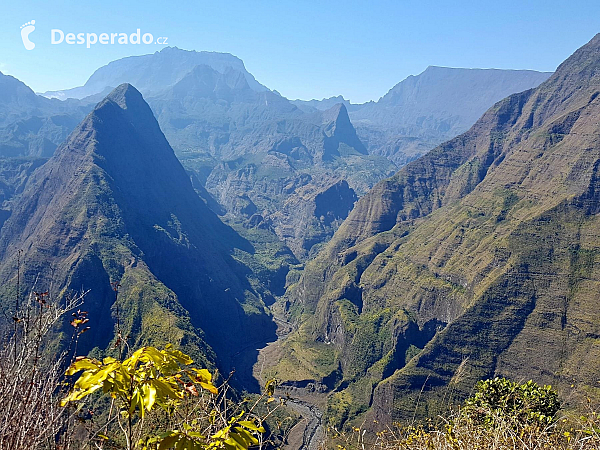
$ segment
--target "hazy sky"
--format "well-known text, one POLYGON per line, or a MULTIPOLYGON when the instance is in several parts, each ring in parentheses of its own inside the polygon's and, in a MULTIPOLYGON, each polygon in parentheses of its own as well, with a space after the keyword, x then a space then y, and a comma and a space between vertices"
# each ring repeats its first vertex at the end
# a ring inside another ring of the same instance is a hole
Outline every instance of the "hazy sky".
POLYGON ((341 94, 357 103, 379 98, 406 76, 420 73, 429 65, 460 67, 531 69, 550 71, 600 30, 600 0, 440 1, 350 1, 267 0, 213 1, 68 1, 49 0, 15 1, 2 0, 0 20, 0 71, 15 76, 37 91, 62 89, 82 85, 96 68, 124 56, 151 53, 161 49, 162 45, 93 45, 88 50, 85 45, 50 44, 50 30, 54 28, 73 33, 133 32, 138 28, 157 37, 168 37, 168 44, 184 49, 229 52, 241 58, 250 72, 262 83, 289 98, 321 98, 341 94), (21 43, 20 26, 32 20, 37 22, 30 38, 37 46, 28 52, 21 43))

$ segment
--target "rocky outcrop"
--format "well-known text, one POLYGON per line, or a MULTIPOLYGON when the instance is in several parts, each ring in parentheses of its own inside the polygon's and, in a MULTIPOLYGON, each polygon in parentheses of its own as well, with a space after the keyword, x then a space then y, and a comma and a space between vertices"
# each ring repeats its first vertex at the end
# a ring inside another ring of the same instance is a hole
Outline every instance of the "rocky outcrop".
POLYGON ((303 186, 295 190, 287 199, 280 210, 269 216, 270 221, 275 232, 292 251, 299 260, 305 260, 310 257, 317 245, 329 240, 339 225, 348 215, 357 199, 356 193, 349 186, 345 180, 331 180, 327 182, 322 180, 318 184, 312 183, 303 186))
POLYGON ((342 102, 323 112, 323 121, 324 127, 323 132, 325 136, 323 144, 324 149, 322 159, 329 160, 346 154, 356 153, 366 155, 367 151, 365 147, 358 137, 348 115, 346 107, 342 102))

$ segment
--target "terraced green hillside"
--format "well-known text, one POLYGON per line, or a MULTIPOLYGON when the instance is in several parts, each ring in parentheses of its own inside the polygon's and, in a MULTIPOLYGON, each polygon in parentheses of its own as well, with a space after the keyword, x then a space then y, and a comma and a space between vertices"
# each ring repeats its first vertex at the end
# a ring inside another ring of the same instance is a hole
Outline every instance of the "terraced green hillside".
POLYGON ((287 292, 288 312, 299 323, 299 330, 287 342, 283 360, 269 370, 284 379, 319 378, 336 391, 331 394, 329 416, 337 425, 347 419, 363 420, 362 413, 385 423, 400 417, 435 413, 439 408, 468 394, 477 380, 496 374, 557 385, 566 393, 574 383, 578 395, 600 397, 600 34, 572 55, 538 88, 510 96, 489 109, 469 131, 443 144, 374 187, 359 202, 328 245, 306 267, 304 274, 287 292))

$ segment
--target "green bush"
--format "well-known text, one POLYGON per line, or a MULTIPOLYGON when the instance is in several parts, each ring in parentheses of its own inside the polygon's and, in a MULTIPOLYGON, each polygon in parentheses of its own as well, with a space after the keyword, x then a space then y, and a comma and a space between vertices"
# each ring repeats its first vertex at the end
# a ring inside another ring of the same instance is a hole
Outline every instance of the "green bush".
POLYGON ((466 401, 462 412, 479 424, 493 425, 499 420, 511 421, 515 426, 548 425, 556 420, 556 414, 560 409, 560 404, 557 393, 549 386, 540 386, 531 380, 525 383, 520 384, 505 378, 496 377, 496 378, 478 382, 475 388, 475 395, 466 401))

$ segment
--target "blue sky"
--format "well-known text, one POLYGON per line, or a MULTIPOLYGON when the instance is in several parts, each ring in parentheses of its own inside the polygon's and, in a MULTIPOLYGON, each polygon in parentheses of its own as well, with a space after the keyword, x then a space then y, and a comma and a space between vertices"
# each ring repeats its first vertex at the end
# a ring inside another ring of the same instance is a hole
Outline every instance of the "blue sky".
POLYGON ((70 1, 34 0, 28 1, 4 2, 0 19, 0 71, 15 76, 37 91, 62 89, 82 85, 95 69, 113 60, 130 55, 150 53, 161 49, 162 45, 94 45, 88 50, 85 45, 50 44, 50 29, 55 28, 74 33, 133 32, 138 28, 157 37, 167 36, 169 45, 185 49, 229 52, 241 58, 250 72, 262 83, 289 98, 321 98, 341 94, 355 102, 375 100, 408 75, 421 73, 428 65, 467 67, 529 69, 551 71, 570 54, 600 31, 600 0, 576 1, 459 1, 296 0, 196 1, 70 1), (37 47, 28 52, 21 43, 20 26, 34 18, 37 27, 30 37, 37 47))

